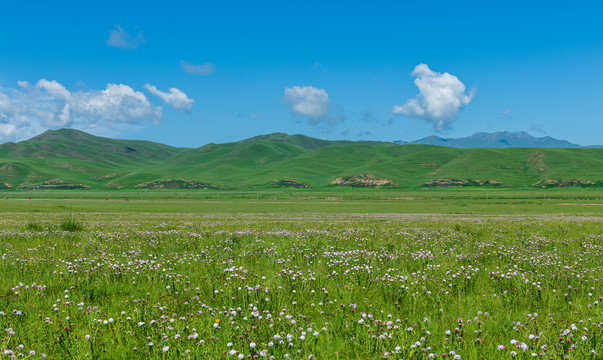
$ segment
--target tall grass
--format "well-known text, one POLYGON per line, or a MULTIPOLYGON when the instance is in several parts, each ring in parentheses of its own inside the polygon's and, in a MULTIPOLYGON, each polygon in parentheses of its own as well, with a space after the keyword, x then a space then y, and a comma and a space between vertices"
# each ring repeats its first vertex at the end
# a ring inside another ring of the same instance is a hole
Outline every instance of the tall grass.
POLYGON ((84 227, 80 220, 79 221, 75 215, 70 215, 62 221, 59 226, 60 230, 71 232, 78 232, 83 231, 84 227))

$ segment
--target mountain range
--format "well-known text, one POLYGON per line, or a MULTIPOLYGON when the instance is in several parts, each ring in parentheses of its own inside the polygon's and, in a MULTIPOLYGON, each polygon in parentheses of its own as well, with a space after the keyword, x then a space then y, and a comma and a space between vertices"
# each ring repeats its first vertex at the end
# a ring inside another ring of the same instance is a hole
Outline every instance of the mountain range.
MULTIPOLYGON (((582 146, 563 140, 556 139, 548 136, 544 137, 535 137, 525 132, 509 132, 508 131, 491 133, 479 132, 467 137, 455 138, 444 138, 433 135, 418 140, 407 142, 400 140, 393 141, 398 144, 415 144, 434 145, 458 148, 498 148, 521 147, 531 148, 535 147, 540 148, 578 148, 582 146)), ((599 145, 586 146, 587 147, 603 147, 599 145)))
POLYGON ((494 148, 466 149, 427 145, 400 145, 390 142, 329 141, 305 136, 276 133, 224 144, 208 144, 199 148, 180 148, 147 141, 110 139, 71 129, 49 130, 24 142, 0 144, 0 189, 10 190, 93 189, 260 189, 279 187, 295 187, 326 188, 339 186, 360 187, 386 187, 409 188, 470 186, 512 188, 570 186, 593 187, 603 186, 603 149, 595 148, 494 148))

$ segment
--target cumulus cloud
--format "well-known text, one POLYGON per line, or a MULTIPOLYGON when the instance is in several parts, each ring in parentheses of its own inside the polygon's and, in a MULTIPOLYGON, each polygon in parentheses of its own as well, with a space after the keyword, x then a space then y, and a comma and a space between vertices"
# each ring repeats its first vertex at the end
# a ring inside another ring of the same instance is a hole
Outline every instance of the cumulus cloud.
POLYGON ((329 113, 331 108, 329 96, 324 89, 320 89, 310 86, 294 86, 290 88, 286 88, 283 100, 289 107, 293 114, 302 116, 306 118, 310 124, 317 124, 328 118, 329 113))
POLYGON ((133 37, 119 25, 115 25, 113 30, 110 30, 110 34, 109 38, 106 42, 108 46, 127 49, 136 49, 145 42, 142 31, 139 31, 135 37, 133 37))
POLYGON ((159 90, 154 86, 149 84, 145 84, 145 88, 154 95, 160 98, 167 104, 171 106, 178 111, 182 113, 190 113, 194 102, 194 100, 190 98, 182 91, 176 88, 170 88, 168 92, 164 92, 159 90))
POLYGON ((215 67, 213 63, 206 62, 200 65, 196 65, 186 62, 188 61, 181 60, 180 63, 182 69, 191 74, 195 74, 203 76, 207 76, 213 73, 215 69, 215 67))
POLYGON ((440 73, 432 71, 426 64, 418 64, 410 75, 417 77, 414 82, 419 90, 419 94, 414 99, 410 99, 402 106, 394 105, 392 113, 421 118, 432 124, 435 131, 441 131, 449 127, 456 118, 459 112, 462 108, 470 103, 475 93, 475 89, 471 90, 468 94, 465 91, 465 85, 455 76, 448 73, 440 73))
POLYGON ((34 85, 18 82, 19 88, 11 89, 0 89, 0 141, 13 141, 26 139, 46 130, 67 127, 90 131, 92 130, 115 129, 152 123, 158 124, 162 117, 162 107, 151 104, 145 95, 124 84, 108 84, 104 90, 70 91, 56 81, 41 79, 34 85))

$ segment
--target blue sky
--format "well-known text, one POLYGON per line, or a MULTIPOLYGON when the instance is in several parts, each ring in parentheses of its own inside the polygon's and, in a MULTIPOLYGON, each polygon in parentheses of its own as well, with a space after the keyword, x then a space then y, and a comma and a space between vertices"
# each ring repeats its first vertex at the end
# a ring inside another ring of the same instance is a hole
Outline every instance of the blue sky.
POLYGON ((0 13, 0 130, 0 142, 22 140, 48 129, 71 127, 105 136, 156 141, 177 146, 196 147, 211 142, 227 142, 273 132, 300 133, 320 138, 360 140, 413 140, 434 134, 445 137, 467 136, 479 131, 525 131, 537 136, 551 136, 583 145, 603 143, 603 21, 603 6, 596 2, 456 1, 391 2, 281 1, 160 2, 95 2, 37 1, 7 2, 0 13))

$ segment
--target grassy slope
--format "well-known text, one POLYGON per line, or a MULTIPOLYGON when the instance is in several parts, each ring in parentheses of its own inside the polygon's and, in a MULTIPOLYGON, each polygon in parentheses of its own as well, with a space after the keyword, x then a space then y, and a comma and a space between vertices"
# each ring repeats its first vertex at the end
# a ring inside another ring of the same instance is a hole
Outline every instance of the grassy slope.
POLYGON ((0 145, 0 183, 8 184, 12 188, 54 180, 85 185, 99 189, 114 185, 131 188, 140 183, 157 180, 178 178, 194 180, 235 188, 255 188, 270 187, 275 179, 289 179, 303 182, 313 187, 326 187, 336 178, 369 173, 391 180, 401 187, 416 188, 433 179, 448 178, 501 181, 507 187, 531 186, 546 179, 581 179, 603 182, 603 149, 545 149, 523 148, 499 149, 459 149, 425 145, 412 145, 402 146, 390 143, 335 141, 321 140, 300 135, 272 134, 226 144, 211 144, 195 149, 185 149, 144 141, 117 140, 93 136, 77 130, 49 131, 28 141, 0 145))

